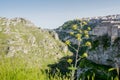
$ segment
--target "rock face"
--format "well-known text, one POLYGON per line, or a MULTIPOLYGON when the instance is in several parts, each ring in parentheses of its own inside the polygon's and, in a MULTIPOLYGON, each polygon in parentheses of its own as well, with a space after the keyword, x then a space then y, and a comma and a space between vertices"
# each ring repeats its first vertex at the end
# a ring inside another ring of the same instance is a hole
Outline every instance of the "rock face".
POLYGON ((51 30, 47 30, 53 37, 55 40, 59 40, 59 37, 57 33, 55 32, 57 31, 51 30))
POLYGON ((111 36, 112 43, 117 37, 120 37, 120 25, 116 25, 118 24, 114 25, 112 23, 108 23, 108 25, 104 25, 107 23, 102 23, 98 25, 90 32, 92 36, 93 35, 102 36, 102 35, 107 34, 110 36, 111 36))
POLYGON ((39 29, 32 23, 29 21, 22 18, 6 19, 8 18, 0 18, 0 56, 1 58, 4 54, 5 57, 17 57, 15 56, 22 58, 20 59, 24 59, 29 62, 27 63, 33 62, 41 65, 42 66, 46 65, 48 63, 52 63, 56 61, 60 58, 64 56, 69 54, 70 53, 67 48, 65 44, 58 40, 58 37, 56 35, 52 36, 49 32, 45 30, 39 29), (63 49, 65 46, 65 50, 63 49))
MULTIPOLYGON (((120 15, 110 15, 108 16, 99 17, 87 18, 83 18, 78 20, 78 19, 71 21, 65 22, 63 25, 56 29, 57 34, 58 32, 59 38, 63 41, 65 41, 69 39, 73 44, 76 44, 76 42, 74 38, 69 35, 69 33, 72 31, 71 26, 77 24, 78 26, 81 20, 88 21, 89 21, 88 25, 91 26, 92 29, 93 30, 88 33, 92 36, 95 36, 90 38, 94 39, 92 40, 96 39, 96 37, 102 36, 108 34, 106 35, 110 36, 110 40, 111 40, 110 44, 113 45, 114 45, 114 43, 116 39, 116 38, 120 37, 120 15)), ((114 46, 115 47, 111 46, 107 47, 107 49, 103 49, 103 47, 101 47, 101 43, 95 50, 89 51, 89 55, 88 59, 94 61, 96 63, 107 65, 115 66, 115 62, 116 63, 120 66, 120 57, 117 55, 120 55, 120 51, 117 50, 119 50, 118 48, 120 45, 114 46)), ((119 39, 118 44, 120 41, 119 39)))
POLYGON ((98 64, 109 65, 115 67, 117 63, 118 66, 120 66, 120 55, 119 57, 120 53, 119 54, 117 49, 116 51, 116 47, 112 48, 109 47, 107 50, 105 50, 101 47, 98 47, 100 48, 90 52, 89 53, 88 59, 98 64))

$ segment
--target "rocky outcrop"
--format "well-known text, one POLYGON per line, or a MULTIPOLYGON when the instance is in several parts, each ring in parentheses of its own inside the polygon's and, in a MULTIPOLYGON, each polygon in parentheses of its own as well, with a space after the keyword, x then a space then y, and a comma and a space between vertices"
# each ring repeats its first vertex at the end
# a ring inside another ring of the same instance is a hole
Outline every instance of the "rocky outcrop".
POLYGON ((70 54, 66 45, 60 41, 56 33, 50 34, 49 32, 39 28, 34 25, 34 24, 27 20, 22 18, 6 19, 8 18, 0 18, 0 56, 1 58, 4 54, 5 57, 21 57, 19 58, 24 59, 29 62, 27 63, 33 62, 37 62, 36 65, 41 64, 39 65, 43 65, 49 63, 49 64, 55 62, 59 59, 66 55, 66 56, 70 54))
POLYGON ((100 46, 98 48, 93 51, 89 51, 89 54, 88 59, 98 64, 109 65, 115 67, 117 63, 118 66, 120 66, 120 55, 119 57, 120 53, 119 51, 118 53, 118 49, 117 51, 116 47, 111 48, 110 46, 107 50, 102 49, 104 48, 100 46))

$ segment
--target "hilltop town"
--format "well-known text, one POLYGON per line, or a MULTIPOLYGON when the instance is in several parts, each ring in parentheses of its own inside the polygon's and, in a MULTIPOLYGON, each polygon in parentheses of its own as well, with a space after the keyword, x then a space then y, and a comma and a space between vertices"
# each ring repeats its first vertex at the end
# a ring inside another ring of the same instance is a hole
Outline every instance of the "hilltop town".
POLYGON ((113 40, 118 37, 120 37, 120 15, 119 14, 117 15, 112 15, 100 17, 87 18, 85 19, 90 20, 90 24, 97 24, 95 28, 92 30, 91 34, 99 36, 101 36, 105 34, 109 34, 107 35, 111 36, 111 40, 113 40))

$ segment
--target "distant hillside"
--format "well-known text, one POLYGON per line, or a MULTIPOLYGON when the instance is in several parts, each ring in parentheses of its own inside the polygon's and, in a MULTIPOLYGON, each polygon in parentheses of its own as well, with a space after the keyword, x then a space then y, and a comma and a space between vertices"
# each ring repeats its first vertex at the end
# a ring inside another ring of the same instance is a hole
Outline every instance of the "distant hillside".
POLYGON ((69 54, 70 52, 68 50, 67 46, 60 41, 61 40, 55 39, 54 34, 50 35, 52 34, 46 30, 38 29, 34 24, 29 21, 22 18, 6 19, 8 18, 0 18, 0 57, 4 57, 2 56, 8 57, 15 58, 13 57, 18 57, 24 60, 27 64, 27 65, 31 65, 35 66, 38 65, 42 67, 55 62, 60 58, 69 54))

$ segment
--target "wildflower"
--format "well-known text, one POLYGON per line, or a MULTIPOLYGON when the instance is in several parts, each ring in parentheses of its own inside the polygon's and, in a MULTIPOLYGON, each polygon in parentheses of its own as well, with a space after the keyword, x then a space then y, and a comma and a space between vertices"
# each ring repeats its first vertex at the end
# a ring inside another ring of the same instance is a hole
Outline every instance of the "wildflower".
POLYGON ((89 35, 85 35, 86 38, 89 38, 89 35))
POLYGON ((79 34, 76 34, 75 37, 78 38, 76 39, 81 41, 81 36, 83 35, 79 34))
POLYGON ((83 21, 85 22, 82 22, 83 25, 87 25, 87 22, 83 21))
POLYGON ((88 30, 91 30, 90 26, 89 28, 88 26, 88 30))
POLYGON ((77 28, 77 25, 73 25, 72 28, 74 30, 78 29, 77 28))
POLYGON ((85 44, 86 46, 91 47, 91 42, 87 41, 85 44))
POLYGON ((82 41, 81 37, 78 37, 77 40, 82 41))
POLYGON ((84 34, 88 34, 88 31, 86 30, 84 30, 84 34))
POLYGON ((65 44, 70 45, 70 41, 68 39, 66 42, 65 40, 65 44))
POLYGON ((88 57, 88 55, 85 51, 85 53, 83 53, 82 58, 84 58, 88 57))
POLYGON ((72 59, 68 59, 67 61, 68 63, 72 63, 74 61, 72 59))
POLYGON ((77 34, 75 35, 77 38, 83 36, 81 34, 77 34))
POLYGON ((80 33, 82 33, 82 30, 79 30, 80 33))
POLYGON ((74 35, 74 32, 71 32, 68 34, 73 35, 74 35))

